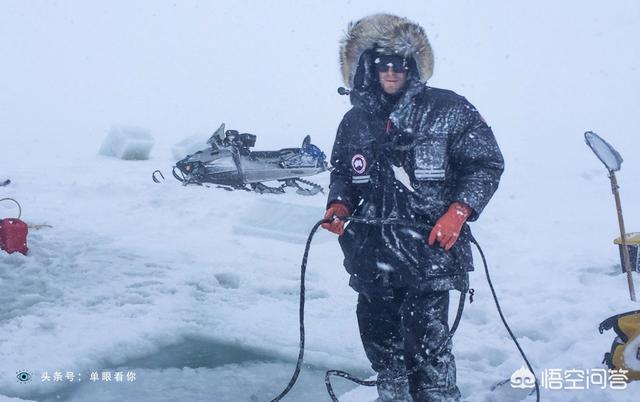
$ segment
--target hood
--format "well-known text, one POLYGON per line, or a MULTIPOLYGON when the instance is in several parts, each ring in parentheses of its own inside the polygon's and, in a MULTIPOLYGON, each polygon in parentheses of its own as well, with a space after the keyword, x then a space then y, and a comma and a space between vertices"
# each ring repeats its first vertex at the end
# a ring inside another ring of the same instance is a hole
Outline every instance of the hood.
POLYGON ((407 58, 411 57, 415 60, 420 82, 425 82, 430 78, 433 72, 433 54, 431 46, 423 29, 419 25, 404 18, 388 14, 374 14, 349 24, 345 37, 341 40, 340 57, 341 71, 345 85, 351 88, 355 87, 355 79, 361 57, 365 52, 374 50, 384 54, 397 54, 407 58))

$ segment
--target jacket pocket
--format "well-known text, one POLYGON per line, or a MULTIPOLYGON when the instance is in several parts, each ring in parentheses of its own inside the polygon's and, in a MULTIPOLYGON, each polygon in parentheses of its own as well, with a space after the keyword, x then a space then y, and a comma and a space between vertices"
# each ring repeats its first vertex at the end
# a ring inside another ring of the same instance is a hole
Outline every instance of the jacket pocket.
POLYGON ((414 148, 412 161, 413 165, 413 172, 412 185, 415 191, 411 195, 411 207, 416 213, 427 216, 435 222, 448 206, 449 199, 448 194, 448 166, 447 145, 446 138, 437 137, 423 140, 414 148))
POLYGON ((446 177, 446 169, 448 164, 447 149, 447 143, 446 138, 430 138, 420 142, 415 148, 413 154, 414 174, 416 181, 420 182, 437 181, 443 181, 446 177))

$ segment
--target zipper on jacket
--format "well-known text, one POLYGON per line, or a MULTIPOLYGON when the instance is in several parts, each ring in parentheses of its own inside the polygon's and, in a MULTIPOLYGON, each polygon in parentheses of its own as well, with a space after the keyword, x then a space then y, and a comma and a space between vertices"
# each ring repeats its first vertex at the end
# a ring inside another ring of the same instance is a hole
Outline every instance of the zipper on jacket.
POLYGON ((388 134, 390 133, 392 127, 392 123, 390 119, 387 119, 385 127, 385 133, 388 134))

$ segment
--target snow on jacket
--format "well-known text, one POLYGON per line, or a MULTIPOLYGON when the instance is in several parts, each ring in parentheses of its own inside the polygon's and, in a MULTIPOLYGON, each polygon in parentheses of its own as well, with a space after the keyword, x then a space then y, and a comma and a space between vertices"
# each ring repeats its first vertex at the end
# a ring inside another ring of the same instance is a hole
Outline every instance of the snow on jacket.
MULTIPOLYGON (((474 209, 469 221, 476 220, 496 190, 504 167, 503 159, 491 129, 473 106, 464 98, 451 91, 429 87, 419 80, 429 78, 433 66, 432 53, 422 29, 405 19, 387 15, 375 15, 351 25, 341 51, 342 72, 351 90, 352 109, 346 113, 338 129, 331 157, 332 170, 328 205, 336 201, 344 202, 355 215, 373 218, 399 218, 432 225, 445 213, 451 203, 459 201, 474 209), (373 65, 374 51, 382 45, 389 51, 413 58, 414 66, 410 71, 406 87, 400 96, 394 99, 381 91, 373 65), (384 23, 386 31, 376 24, 384 23), (384 41, 376 33, 384 34, 384 41)), ((468 285, 467 272, 473 269, 469 229, 466 223, 457 244, 449 251, 444 251, 439 245, 429 246, 425 242, 429 234, 409 227, 393 226, 378 226, 350 223, 339 240, 345 255, 345 267, 351 275, 351 285, 358 291, 372 291, 409 286, 427 290, 465 289, 468 285)))

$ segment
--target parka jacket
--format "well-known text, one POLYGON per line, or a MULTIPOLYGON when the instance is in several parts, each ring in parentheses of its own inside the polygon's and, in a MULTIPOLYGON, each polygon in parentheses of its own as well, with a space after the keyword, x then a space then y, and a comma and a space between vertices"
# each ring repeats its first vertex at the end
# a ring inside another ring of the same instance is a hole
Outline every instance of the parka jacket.
MULTIPOLYGON (((339 126, 331 157, 333 168, 327 205, 338 201, 348 206, 354 215, 370 218, 396 218, 432 225, 446 212, 451 203, 458 201, 473 209, 469 222, 477 219, 496 190, 504 167, 503 158, 491 129, 476 109, 463 97, 451 91, 429 87, 412 77, 399 98, 391 100, 374 81, 351 91, 352 109, 347 112, 339 126)), ((392 287, 413 287, 422 290, 465 290, 468 285, 468 271, 473 270, 469 227, 465 224, 459 239, 449 252, 437 245, 427 246, 428 233, 411 227, 349 223, 339 241, 345 255, 344 266, 351 275, 350 285, 359 292, 386 292, 392 287)))

